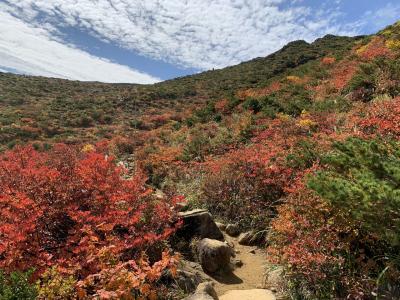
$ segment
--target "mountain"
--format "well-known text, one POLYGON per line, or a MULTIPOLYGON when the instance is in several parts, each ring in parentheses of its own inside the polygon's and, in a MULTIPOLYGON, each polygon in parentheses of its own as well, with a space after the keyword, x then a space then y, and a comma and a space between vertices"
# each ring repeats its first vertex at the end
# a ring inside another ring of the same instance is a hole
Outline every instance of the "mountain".
POLYGON ((264 58, 258 58, 230 67, 166 81, 153 85, 112 84, 71 81, 58 79, 17 75, 6 73, 0 73, 0 121, 2 128, 0 135, 1 144, 14 143, 19 140, 26 141, 35 139, 48 140, 59 140, 72 139, 77 135, 79 140, 83 138, 83 134, 96 128, 94 134, 100 138, 106 136, 108 132, 120 131, 129 132, 129 124, 133 123, 146 110, 155 109, 158 115, 175 108, 182 110, 204 104, 208 101, 231 95, 238 90, 267 86, 274 78, 288 74, 299 66, 315 61, 329 54, 339 57, 344 55, 361 37, 348 38, 329 35, 310 44, 303 41, 292 42, 279 51, 264 58))

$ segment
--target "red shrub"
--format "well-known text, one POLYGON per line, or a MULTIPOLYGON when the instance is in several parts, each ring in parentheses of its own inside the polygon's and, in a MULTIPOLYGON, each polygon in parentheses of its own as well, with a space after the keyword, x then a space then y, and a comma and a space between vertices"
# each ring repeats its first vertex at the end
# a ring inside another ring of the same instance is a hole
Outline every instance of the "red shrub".
POLYGON ((336 62, 336 59, 333 57, 324 57, 321 62, 322 62, 323 65, 331 65, 336 62))
POLYGON ((358 124, 364 132, 369 133, 378 133, 382 135, 391 135, 399 139, 400 136, 400 96, 392 100, 382 101, 371 104, 367 110, 367 116, 358 119, 358 124))
POLYGON ((332 79, 331 81, 334 87, 339 91, 341 91, 348 83, 353 77, 358 70, 359 64, 358 62, 354 61, 342 61, 335 66, 332 72, 332 79))
POLYGON ((372 60, 380 56, 389 57, 393 54, 392 53, 387 47, 385 41, 382 37, 374 37, 367 45, 363 46, 356 50, 356 52, 362 59, 367 60, 372 60))
POLYGON ((35 266, 39 271, 48 266, 56 264, 77 271, 81 274, 94 272, 99 270, 98 252, 108 246, 116 257, 130 253, 139 253, 141 249, 167 237, 173 230, 172 224, 174 214, 171 208, 172 201, 152 201, 149 197, 150 192, 144 185, 146 178, 139 172, 129 179, 121 179, 126 170, 115 165, 113 158, 94 151, 82 152, 64 145, 56 145, 53 150, 46 152, 39 152, 30 147, 17 148, 0 156, 0 268, 11 270, 35 266))

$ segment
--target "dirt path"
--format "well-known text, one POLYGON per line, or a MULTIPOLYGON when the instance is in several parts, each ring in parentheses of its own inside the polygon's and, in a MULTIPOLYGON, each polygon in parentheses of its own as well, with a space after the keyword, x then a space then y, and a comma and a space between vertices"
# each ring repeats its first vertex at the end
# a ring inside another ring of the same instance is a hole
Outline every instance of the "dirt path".
POLYGON ((236 267, 232 273, 227 275, 214 277, 216 283, 214 287, 219 297, 228 291, 235 290, 247 290, 259 288, 262 286, 263 280, 263 275, 265 271, 266 259, 266 255, 264 251, 255 247, 243 246, 238 243, 237 239, 225 235, 226 241, 233 246, 236 253, 235 259, 243 262, 242 267, 236 267))

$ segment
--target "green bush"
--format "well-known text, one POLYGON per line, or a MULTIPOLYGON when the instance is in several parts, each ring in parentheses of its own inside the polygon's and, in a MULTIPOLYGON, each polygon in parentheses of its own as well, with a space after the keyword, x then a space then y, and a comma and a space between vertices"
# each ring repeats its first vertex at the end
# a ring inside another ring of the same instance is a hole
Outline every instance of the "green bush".
POLYGON ((243 108, 247 110, 251 110, 252 112, 256 114, 261 111, 262 107, 261 103, 256 99, 254 98, 248 98, 243 104, 243 108))
POLYGON ((293 168, 302 169, 310 168, 318 160, 320 156, 316 149, 317 144, 311 140, 300 140, 294 147, 293 151, 286 157, 286 161, 287 165, 293 168))
POLYGON ((7 276, 3 271, 0 270, 0 300, 31 300, 36 299, 37 295, 37 290, 35 286, 30 284, 29 280, 32 275, 33 270, 24 273, 20 272, 13 272, 7 276))
POLYGON ((361 228, 377 237, 392 247, 399 249, 400 243, 400 143, 396 141, 370 140, 364 140, 357 138, 351 138, 344 142, 335 142, 333 151, 322 160, 329 166, 327 170, 319 172, 309 180, 308 186, 333 205, 339 209, 347 211, 355 221, 360 223, 361 228))

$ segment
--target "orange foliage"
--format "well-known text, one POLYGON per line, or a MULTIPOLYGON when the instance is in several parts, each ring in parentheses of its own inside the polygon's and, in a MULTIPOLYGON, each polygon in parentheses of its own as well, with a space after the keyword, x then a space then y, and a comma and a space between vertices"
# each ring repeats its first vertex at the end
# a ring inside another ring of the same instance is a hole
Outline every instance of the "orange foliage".
POLYGON ((218 112, 223 113, 227 113, 228 111, 228 106, 229 102, 228 99, 223 99, 221 100, 216 102, 214 106, 215 110, 218 112))
POLYGON ((332 76, 331 82, 335 88, 339 91, 343 90, 343 89, 353 77, 357 71, 359 66, 359 63, 355 61, 351 61, 345 60, 346 61, 342 61, 336 65, 332 71, 331 77, 332 76))
POLYGON ((390 57, 392 56, 392 52, 390 50, 386 45, 384 38, 377 36, 372 39, 368 44, 357 49, 356 52, 358 56, 365 60, 372 60, 377 57, 381 56, 386 57, 390 57))
POLYGON ((336 62, 336 58, 332 57, 324 57, 321 62, 323 66, 324 65, 327 66, 334 64, 336 62))
POLYGON ((239 91, 237 94, 238 98, 242 99, 242 100, 247 98, 250 97, 260 97, 267 96, 271 94, 280 90, 282 85, 278 82, 272 82, 268 87, 264 88, 260 88, 256 89, 257 88, 252 89, 248 89, 243 91, 239 91))

